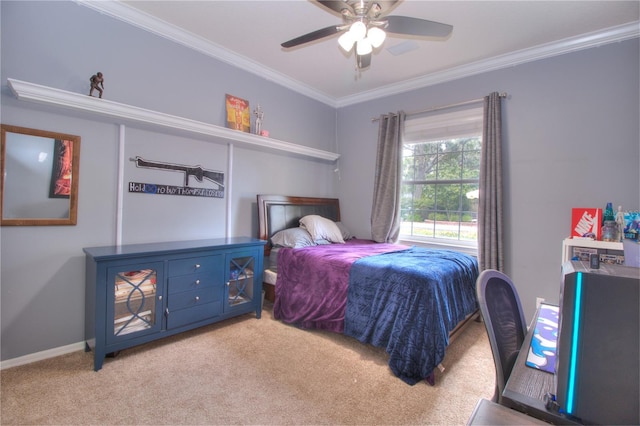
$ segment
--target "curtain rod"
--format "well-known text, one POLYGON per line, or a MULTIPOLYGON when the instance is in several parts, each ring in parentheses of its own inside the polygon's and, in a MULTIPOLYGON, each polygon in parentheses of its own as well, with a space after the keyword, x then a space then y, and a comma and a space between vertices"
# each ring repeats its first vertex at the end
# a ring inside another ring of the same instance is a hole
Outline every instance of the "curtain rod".
MULTIPOLYGON (((476 99, 455 103, 451 104, 442 106, 433 107, 428 109, 416 111, 408 112, 406 114, 407 116, 414 115, 436 111, 446 109, 463 106, 471 104, 478 103, 484 101, 484 97, 476 99)), ((507 92, 498 93, 500 98, 504 98, 508 96, 507 92)), ((379 121, 380 117, 376 117, 371 119, 372 122, 379 121)))

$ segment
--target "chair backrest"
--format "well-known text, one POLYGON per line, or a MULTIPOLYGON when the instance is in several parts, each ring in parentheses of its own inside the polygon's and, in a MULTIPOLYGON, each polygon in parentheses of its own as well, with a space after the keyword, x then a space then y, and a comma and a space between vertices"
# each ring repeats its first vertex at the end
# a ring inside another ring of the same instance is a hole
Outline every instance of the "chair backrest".
POLYGON ((493 355, 496 371, 496 387, 493 402, 501 403, 503 391, 527 332, 527 328, 520 300, 516 289, 509 277, 496 270, 489 269, 482 272, 477 279, 476 289, 479 306, 487 331, 493 355))

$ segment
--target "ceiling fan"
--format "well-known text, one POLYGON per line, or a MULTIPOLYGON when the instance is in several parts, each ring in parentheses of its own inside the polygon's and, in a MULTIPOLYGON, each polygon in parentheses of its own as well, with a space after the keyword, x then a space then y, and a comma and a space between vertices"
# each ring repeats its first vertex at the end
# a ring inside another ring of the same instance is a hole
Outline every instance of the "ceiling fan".
POLYGON ((339 33, 343 33, 339 38, 338 43, 348 53, 356 46, 356 67, 361 70, 370 66, 373 49, 379 47, 384 41, 387 33, 402 35, 425 37, 447 37, 453 29, 451 25, 405 16, 384 16, 399 0, 382 1, 375 0, 316 0, 317 3, 329 11, 340 13, 343 19, 343 24, 326 27, 287 41, 280 45, 284 48, 291 48, 339 33))

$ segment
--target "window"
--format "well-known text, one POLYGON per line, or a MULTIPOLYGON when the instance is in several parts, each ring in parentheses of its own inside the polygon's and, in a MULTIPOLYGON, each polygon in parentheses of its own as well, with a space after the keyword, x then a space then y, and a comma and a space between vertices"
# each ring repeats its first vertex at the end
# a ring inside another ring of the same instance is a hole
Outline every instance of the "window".
POLYGON ((416 118, 407 117, 403 143, 403 162, 400 239, 445 244, 477 246, 477 217, 480 161, 482 141, 482 124, 483 112, 481 107, 459 111, 437 114, 416 118))

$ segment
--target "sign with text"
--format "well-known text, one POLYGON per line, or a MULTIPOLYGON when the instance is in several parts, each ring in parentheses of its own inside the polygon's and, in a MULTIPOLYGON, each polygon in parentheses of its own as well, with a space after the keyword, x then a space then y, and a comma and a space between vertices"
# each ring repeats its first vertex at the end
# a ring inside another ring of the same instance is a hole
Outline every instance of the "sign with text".
POLYGON ((148 160, 137 156, 129 160, 135 162, 136 167, 152 169, 163 171, 178 172, 183 174, 184 182, 184 186, 135 182, 129 182, 129 192, 136 193, 190 196, 203 197, 224 198, 224 172, 205 169, 199 165, 185 165, 148 160), (216 188, 189 187, 191 177, 195 178, 198 182, 205 183, 205 180, 213 184, 216 188))
POLYGON ((176 186, 171 185, 133 182, 129 182, 129 192, 134 193, 139 193, 163 195, 171 195, 190 196, 203 197, 224 198, 224 190, 213 189, 209 188, 200 188, 176 186))

